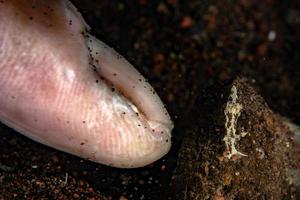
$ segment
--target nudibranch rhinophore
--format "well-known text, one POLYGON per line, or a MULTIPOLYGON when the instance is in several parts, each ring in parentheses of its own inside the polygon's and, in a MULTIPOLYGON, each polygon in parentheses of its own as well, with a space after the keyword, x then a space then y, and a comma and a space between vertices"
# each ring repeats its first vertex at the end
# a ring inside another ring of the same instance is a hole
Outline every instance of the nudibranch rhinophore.
POLYGON ((116 52, 105 44, 88 33, 88 27, 80 14, 68 0, 1 0, 0 5, 0 121, 36 141, 74 155, 111 166, 123 168, 141 167, 156 161, 168 152, 171 146, 171 133, 173 125, 169 115, 160 99, 145 78, 130 64, 116 52))

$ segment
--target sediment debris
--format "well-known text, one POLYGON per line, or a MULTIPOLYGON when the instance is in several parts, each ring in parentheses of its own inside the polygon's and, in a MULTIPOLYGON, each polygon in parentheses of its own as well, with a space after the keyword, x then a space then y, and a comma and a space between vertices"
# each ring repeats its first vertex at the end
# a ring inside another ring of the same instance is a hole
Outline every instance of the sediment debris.
POLYGON ((171 183, 169 199, 209 199, 213 200, 244 199, 250 200, 255 199, 297 199, 297 187, 295 181, 298 177, 294 177, 299 168, 300 159, 299 146, 295 139, 294 135, 285 122, 276 114, 270 109, 264 100, 252 86, 253 81, 242 78, 238 78, 230 84, 219 84, 209 87, 202 92, 197 102, 198 116, 198 124, 195 129, 187 133, 180 150, 177 166, 171 183))

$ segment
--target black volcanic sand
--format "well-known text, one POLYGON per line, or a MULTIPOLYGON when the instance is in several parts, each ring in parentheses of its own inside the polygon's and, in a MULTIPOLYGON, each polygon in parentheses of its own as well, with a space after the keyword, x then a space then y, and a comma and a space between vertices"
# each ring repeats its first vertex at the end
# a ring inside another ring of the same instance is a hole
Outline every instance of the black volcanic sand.
POLYGON ((122 169, 116 169, 93 163, 55 150, 36 143, 24 137, 3 125, 0 125, 0 144, 2 150, 0 154, 0 199, 158 199, 164 199, 176 165, 179 148, 184 135, 189 133, 199 118, 197 99, 205 86, 234 79, 237 76, 244 76, 255 79, 257 86, 261 88, 262 96, 273 111, 289 118, 294 122, 300 124, 300 77, 300 70, 299 66, 300 56, 300 1, 294 0, 279 1, 271 0, 255 1, 251 0, 229 1, 231 0, 187 1, 172 0, 160 1, 137 0, 126 3, 122 1, 94 0, 86 1, 74 0, 73 2, 83 14, 96 35, 123 55, 147 77, 165 103, 175 123, 175 129, 173 133, 173 147, 169 154, 159 161, 149 166, 139 169, 126 170, 122 169))
POLYGON ((284 199, 295 200, 300 198, 297 195, 297 188, 300 186, 294 184, 296 178, 300 178, 294 175, 300 172, 299 168, 300 158, 300 145, 295 141, 294 134, 289 130, 289 126, 283 121, 281 117, 272 112, 253 84, 253 80, 237 78, 232 84, 215 84, 204 89, 197 100, 199 106, 197 122, 184 139, 179 153, 177 166, 171 181, 171 188, 169 191, 169 199, 191 199, 195 200, 210 199, 214 200, 245 199, 249 200, 264 199, 284 199))

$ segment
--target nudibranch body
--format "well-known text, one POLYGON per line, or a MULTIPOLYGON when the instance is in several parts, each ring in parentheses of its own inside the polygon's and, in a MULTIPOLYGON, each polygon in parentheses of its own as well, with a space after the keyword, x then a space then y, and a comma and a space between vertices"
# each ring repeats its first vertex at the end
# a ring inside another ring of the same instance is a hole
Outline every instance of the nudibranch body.
POLYGON ((66 0, 27 0, 2 0, 0 4, 0 121, 38 142, 75 155, 97 162, 116 167, 128 168, 145 166, 159 159, 169 151, 171 144, 171 133, 173 126, 169 115, 154 90, 140 73, 122 57, 112 49, 87 32, 88 27, 74 6, 66 0))

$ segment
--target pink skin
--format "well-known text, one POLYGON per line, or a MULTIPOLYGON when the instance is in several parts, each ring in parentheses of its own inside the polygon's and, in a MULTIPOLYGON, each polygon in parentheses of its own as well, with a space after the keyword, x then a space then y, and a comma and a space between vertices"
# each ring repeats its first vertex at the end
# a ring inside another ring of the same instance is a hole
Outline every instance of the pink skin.
POLYGON ((169 151, 171 144, 171 133, 173 126, 170 118, 161 101, 152 88, 132 65, 110 48, 86 32, 87 27, 84 21, 72 4, 65 0, 5 0, 0 6, 0 121, 6 124, 36 141, 63 151, 97 162, 116 167, 128 168, 145 166, 159 159, 169 151))

